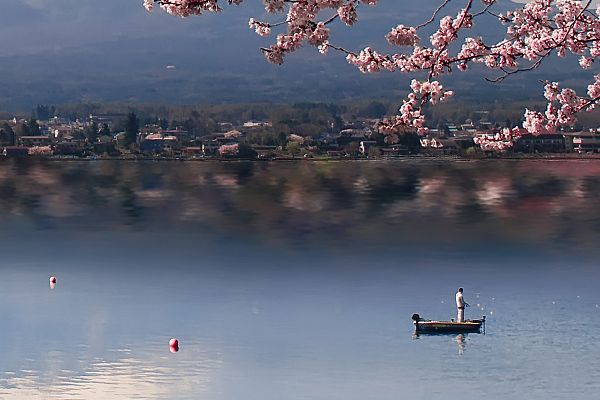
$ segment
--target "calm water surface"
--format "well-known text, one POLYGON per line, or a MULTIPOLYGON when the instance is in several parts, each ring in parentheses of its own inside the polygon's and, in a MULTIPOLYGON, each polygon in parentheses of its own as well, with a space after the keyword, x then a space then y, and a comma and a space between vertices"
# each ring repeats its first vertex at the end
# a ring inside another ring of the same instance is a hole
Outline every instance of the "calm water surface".
POLYGON ((345 399, 597 399, 600 388, 600 299, 598 270, 600 225, 597 202, 600 194, 600 161, 506 161, 472 162, 411 160, 394 162, 270 163, 72 162, 0 163, 0 399, 345 399), (410 316, 415 311, 428 318, 454 318, 453 292, 464 285, 468 317, 488 316, 486 335, 414 336, 410 316), (168 339, 179 337, 180 352, 169 353, 168 339), (52 274, 59 278, 53 291, 47 281, 52 274))

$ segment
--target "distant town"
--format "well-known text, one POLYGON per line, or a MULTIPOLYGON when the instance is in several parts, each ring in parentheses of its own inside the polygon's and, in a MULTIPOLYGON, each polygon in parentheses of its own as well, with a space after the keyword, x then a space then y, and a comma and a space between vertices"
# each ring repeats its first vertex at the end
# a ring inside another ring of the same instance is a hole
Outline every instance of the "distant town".
MULTIPOLYGON (((188 130, 184 124, 171 124, 163 118, 142 124, 134 112, 124 113, 92 113, 84 118, 69 118, 57 116, 42 118, 25 118, 16 116, 11 119, 0 120, 0 153, 4 158, 27 157, 45 157, 63 159, 92 159, 113 158, 136 159, 247 159, 266 160, 289 159, 344 159, 367 158, 372 159, 402 157, 412 155, 482 157, 499 156, 492 152, 483 150, 476 143, 478 137, 491 137, 500 131, 501 127, 486 120, 485 115, 477 121, 468 119, 462 123, 440 123, 424 137, 411 132, 400 135, 399 143, 386 143, 385 136, 378 131, 379 118, 354 118, 350 120, 338 119, 334 122, 324 124, 321 132, 295 132, 287 127, 281 129, 269 119, 254 119, 241 122, 214 122, 211 132, 188 130)), ((570 132, 549 133, 533 136, 523 132, 502 155, 551 154, 584 154, 600 152, 600 130, 587 129, 570 132)), ((47 108, 37 114, 48 114, 51 109, 47 108)))

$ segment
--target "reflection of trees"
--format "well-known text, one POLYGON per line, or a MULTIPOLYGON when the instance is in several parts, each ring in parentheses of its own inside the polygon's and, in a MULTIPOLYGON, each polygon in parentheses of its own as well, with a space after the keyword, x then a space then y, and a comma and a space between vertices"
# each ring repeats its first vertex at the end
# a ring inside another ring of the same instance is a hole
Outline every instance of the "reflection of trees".
POLYGON ((129 225, 143 225, 145 229, 187 229, 198 233, 250 236, 256 240, 291 243, 301 240, 310 243, 347 240, 388 244, 458 243, 467 246, 475 242, 484 244, 519 243, 542 245, 558 240, 591 247, 600 225, 591 200, 597 198, 600 191, 600 163, 571 161, 559 162, 532 161, 510 162, 456 162, 422 161, 361 163, 357 162, 239 163, 101 162, 4 163, 0 165, 0 220, 10 218, 56 222, 53 226, 60 229, 87 226, 97 229, 121 229, 129 225))
POLYGON ((127 223, 135 224, 137 222, 141 220, 143 208, 141 206, 138 197, 129 185, 125 185, 120 188, 122 198, 121 202, 121 206, 127 218, 127 223))

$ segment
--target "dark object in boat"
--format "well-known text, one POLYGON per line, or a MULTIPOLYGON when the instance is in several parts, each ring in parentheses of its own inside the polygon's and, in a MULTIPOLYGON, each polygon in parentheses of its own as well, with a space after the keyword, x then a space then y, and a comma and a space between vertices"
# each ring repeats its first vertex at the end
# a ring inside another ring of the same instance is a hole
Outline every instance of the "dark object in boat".
POLYGON ((418 333, 479 333, 483 327, 485 333, 485 325, 486 317, 484 316, 480 319, 472 320, 468 320, 464 322, 446 321, 425 320, 420 317, 419 314, 413 314, 412 319, 415 326, 415 331, 418 333))

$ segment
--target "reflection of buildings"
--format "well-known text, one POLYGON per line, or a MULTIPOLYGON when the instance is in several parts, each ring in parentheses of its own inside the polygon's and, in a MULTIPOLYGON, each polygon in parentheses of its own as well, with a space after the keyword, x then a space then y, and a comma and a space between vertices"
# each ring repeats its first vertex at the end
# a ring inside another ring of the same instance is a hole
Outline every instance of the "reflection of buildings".
POLYGON ((596 229, 588 217, 595 214, 592 200, 600 196, 600 163, 585 161, 532 161, 481 163, 427 163, 216 163, 162 164, 107 161, 72 163, 24 164, 13 166, 7 161, 0 177, 0 217, 25 215, 43 222, 49 217, 66 224, 74 223, 73 217, 83 218, 82 223, 122 224, 121 218, 132 210, 143 209, 136 222, 171 224, 175 227, 183 220, 201 226, 212 224, 233 234, 248 231, 266 241, 296 243, 300 229, 304 238, 317 244, 328 240, 370 244, 376 242, 410 249, 412 245, 448 243, 458 247, 473 248, 474 242, 484 250, 500 249, 512 243, 526 245, 553 244, 543 248, 553 251, 557 235, 569 232, 569 244, 583 250, 595 251, 596 229))

